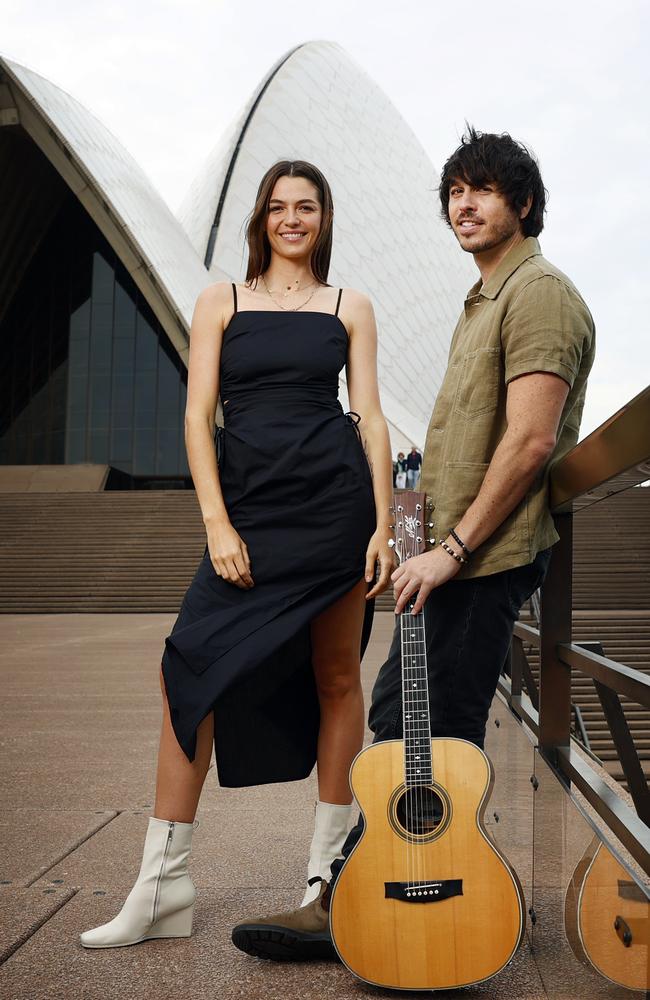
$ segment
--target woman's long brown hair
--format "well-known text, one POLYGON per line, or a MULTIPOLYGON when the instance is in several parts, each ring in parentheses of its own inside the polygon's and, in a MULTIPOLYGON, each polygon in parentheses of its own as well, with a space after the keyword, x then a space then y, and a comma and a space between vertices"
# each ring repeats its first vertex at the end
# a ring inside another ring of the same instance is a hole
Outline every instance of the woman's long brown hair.
POLYGON ((301 177, 311 182, 316 188, 322 211, 322 222, 311 256, 311 268, 314 278, 323 285, 327 283, 332 247, 333 203, 331 189, 326 179, 319 169, 307 161, 292 161, 284 160, 276 163, 267 171, 260 182, 254 207, 247 226, 246 235, 249 251, 246 279, 246 283, 252 285, 269 268, 271 257, 271 250, 266 231, 266 226, 270 199, 276 183, 283 176, 301 177))

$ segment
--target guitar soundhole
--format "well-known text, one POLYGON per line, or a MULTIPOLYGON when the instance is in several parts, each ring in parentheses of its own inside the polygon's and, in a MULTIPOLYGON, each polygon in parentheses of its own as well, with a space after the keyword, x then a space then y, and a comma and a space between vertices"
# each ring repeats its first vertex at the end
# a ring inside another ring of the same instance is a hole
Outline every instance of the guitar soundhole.
POLYGON ((389 804, 389 820, 395 832, 406 839, 413 837, 423 841, 428 841, 436 838, 446 829, 451 818, 451 802, 443 788, 435 786, 400 787, 394 791, 389 804))
POLYGON ((426 836, 436 831, 445 816, 445 806, 441 798, 432 788, 426 787, 409 788, 400 798, 397 804, 397 818, 401 826, 410 833, 419 836, 426 836))

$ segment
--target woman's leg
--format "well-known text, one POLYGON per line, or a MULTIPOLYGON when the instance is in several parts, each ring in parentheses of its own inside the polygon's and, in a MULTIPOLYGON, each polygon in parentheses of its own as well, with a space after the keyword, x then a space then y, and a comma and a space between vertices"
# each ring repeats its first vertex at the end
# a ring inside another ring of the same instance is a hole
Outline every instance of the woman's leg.
POLYGON ((210 762, 213 733, 213 712, 209 713, 198 728, 195 760, 191 764, 179 746, 172 728, 162 669, 160 675, 163 706, 163 717, 158 760, 156 799, 154 813, 149 819, 138 877, 117 916, 108 922, 81 934, 81 944, 87 948, 111 948, 134 944, 151 938, 190 937, 196 891, 189 874, 187 865, 191 847, 193 823, 200 794, 210 762))
POLYGON ((321 879, 329 880, 331 863, 339 856, 350 825, 352 796, 348 779, 350 764, 362 745, 364 725, 364 710, 360 674, 360 648, 367 584, 362 580, 350 592, 312 622, 311 631, 313 665, 321 712, 317 755, 319 798, 316 807, 314 832, 310 847, 307 875, 308 884, 301 905, 305 906, 319 895, 321 879))
POLYGON ((213 713, 209 712, 198 727, 195 759, 191 763, 179 745, 172 727, 162 668, 160 678, 163 706, 163 716, 159 748, 154 816, 159 819, 190 823, 194 820, 203 784, 209 767, 213 745, 214 719, 213 713))
POLYGON ((360 675, 360 645, 366 603, 367 583, 362 579, 352 590, 313 621, 311 627, 312 659, 321 712, 317 759, 319 799, 328 803, 349 804, 352 799, 348 778, 350 764, 362 745, 364 728, 364 709, 360 675))

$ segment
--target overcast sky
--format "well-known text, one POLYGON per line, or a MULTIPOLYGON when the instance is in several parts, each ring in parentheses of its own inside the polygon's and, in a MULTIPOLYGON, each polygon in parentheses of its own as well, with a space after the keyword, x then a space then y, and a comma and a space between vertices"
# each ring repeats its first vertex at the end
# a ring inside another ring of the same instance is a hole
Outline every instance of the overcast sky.
POLYGON ((649 190, 650 4, 645 0, 564 0, 442 3, 431 0, 172 0, 101 0, 0 0, 1 53, 41 73, 85 104, 116 134, 140 164, 174 211, 217 138, 273 63, 296 44, 315 39, 336 40, 386 92, 417 134, 437 170, 457 144, 466 119, 485 131, 508 131, 535 151, 550 195, 547 224, 541 237, 543 252, 575 281, 595 316, 599 351, 591 378, 582 431, 583 436, 647 385, 650 371, 649 190))

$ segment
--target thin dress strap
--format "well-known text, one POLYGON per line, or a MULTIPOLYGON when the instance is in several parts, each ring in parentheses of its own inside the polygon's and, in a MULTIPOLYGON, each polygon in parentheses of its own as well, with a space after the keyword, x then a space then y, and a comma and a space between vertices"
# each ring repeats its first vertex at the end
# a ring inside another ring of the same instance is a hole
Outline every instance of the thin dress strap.
POLYGON ((338 316, 340 304, 341 302, 342 293, 343 289, 339 287, 339 292, 336 305, 335 316, 338 316))
POLYGON ((237 313, 238 309, 237 294, 236 285, 233 281, 232 286, 233 292, 234 312, 235 313, 237 313))

